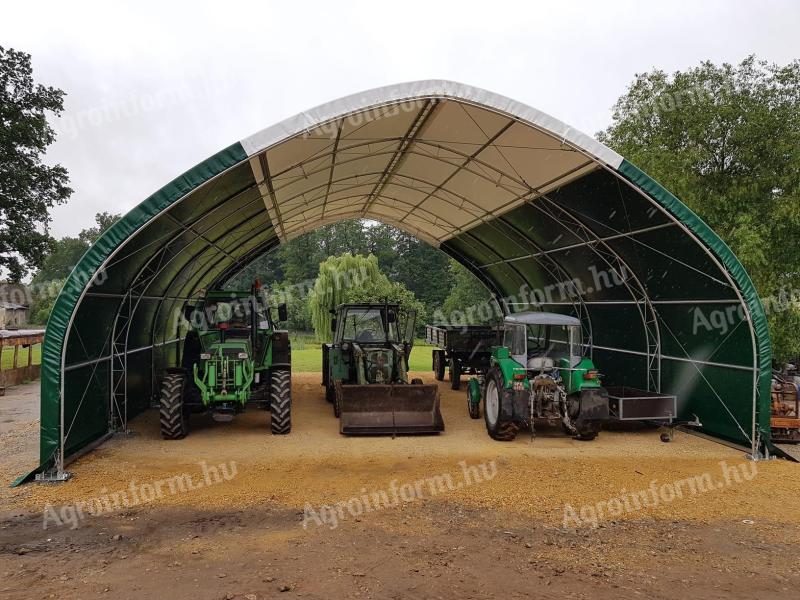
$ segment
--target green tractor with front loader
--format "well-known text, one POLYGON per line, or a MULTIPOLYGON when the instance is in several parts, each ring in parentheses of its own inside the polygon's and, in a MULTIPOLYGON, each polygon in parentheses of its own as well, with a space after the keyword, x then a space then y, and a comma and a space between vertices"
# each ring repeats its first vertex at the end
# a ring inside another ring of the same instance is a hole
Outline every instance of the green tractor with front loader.
POLYGON ((564 432, 580 440, 592 440, 597 436, 602 424, 609 416, 609 398, 600 381, 600 376, 591 359, 582 353, 580 320, 574 317, 546 312, 523 312, 504 317, 502 345, 493 347, 489 370, 484 375, 470 379, 467 391, 467 401, 470 417, 480 419, 480 404, 482 399, 485 424, 489 436, 498 441, 512 441, 520 427, 530 427, 533 436, 536 423, 543 421, 553 425, 560 424, 564 432))
POLYGON ((248 404, 256 404, 270 410, 270 427, 273 434, 288 434, 291 429, 291 348, 287 331, 278 329, 276 321, 285 321, 287 317, 285 303, 271 309, 257 281, 250 291, 209 290, 196 304, 184 306, 184 315, 191 327, 185 337, 177 362, 180 366, 168 369, 163 378, 160 396, 160 422, 162 438, 171 440, 184 438, 189 430, 189 416, 193 413, 209 413, 216 422, 227 422, 246 409, 248 404))
POLYGON ((340 423, 340 433, 347 435, 383 435, 439 433, 444 430, 437 385, 425 384, 419 379, 408 380, 408 362, 414 338, 415 318, 413 311, 401 312, 399 304, 383 303, 344 304, 330 311, 333 315, 331 327, 334 334, 333 342, 323 345, 323 384, 326 390, 326 398, 333 406, 333 410, 340 423))

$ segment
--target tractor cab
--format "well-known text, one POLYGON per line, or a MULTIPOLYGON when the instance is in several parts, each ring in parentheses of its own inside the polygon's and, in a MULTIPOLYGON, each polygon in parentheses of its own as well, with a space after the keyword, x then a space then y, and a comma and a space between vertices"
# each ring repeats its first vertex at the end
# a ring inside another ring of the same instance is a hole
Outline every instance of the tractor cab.
POLYGON ((549 372, 560 369, 572 369, 579 365, 582 358, 581 327, 579 319, 569 316, 551 313, 529 312, 505 317, 503 343, 508 349, 512 359, 534 375, 538 372, 549 372))
POLYGON ((332 329, 335 333, 336 342, 348 356, 352 350, 353 359, 348 366, 355 381, 364 384, 380 383, 387 384, 398 382, 407 383, 407 363, 413 341, 415 314, 400 314, 399 306, 395 304, 351 304, 340 306, 332 321, 332 329))

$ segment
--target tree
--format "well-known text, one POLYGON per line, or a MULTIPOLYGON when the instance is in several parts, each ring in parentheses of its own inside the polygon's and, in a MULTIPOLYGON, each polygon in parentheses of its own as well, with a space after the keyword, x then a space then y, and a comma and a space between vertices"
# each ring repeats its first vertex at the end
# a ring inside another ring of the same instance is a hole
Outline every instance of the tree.
POLYGON ((32 280, 34 287, 56 279, 66 279, 85 252, 89 249, 90 245, 96 241, 104 231, 120 219, 122 215, 103 212, 95 215, 95 227, 84 229, 79 233, 77 238, 71 237, 65 237, 51 242, 51 250, 43 260, 40 268, 32 280))
POLYGON ((330 310, 343 303, 362 302, 378 302, 382 301, 397 302, 405 313, 416 311, 418 323, 423 324, 426 316, 424 305, 415 298, 414 294, 399 282, 392 283, 379 268, 377 258, 373 255, 365 256, 346 254, 330 257, 320 264, 318 277, 308 299, 309 312, 316 336, 321 340, 330 338, 331 315, 330 310))
MULTIPOLYGON (((612 125, 597 137, 665 185, 699 215, 729 244, 747 269, 762 297, 773 298, 800 287, 800 244, 800 123, 800 60, 781 67, 750 57, 736 66, 706 62, 697 67, 669 75, 659 70, 637 75, 627 91, 615 104, 612 125)), ((780 310, 768 313, 776 357, 784 359, 800 353, 797 304, 788 303, 780 310)))
POLYGON ((308 304, 313 326, 318 339, 326 339, 330 332, 331 316, 330 311, 340 304, 347 301, 348 288, 365 286, 374 281, 387 278, 379 271, 377 259, 374 255, 365 256, 346 253, 339 256, 331 256, 319 265, 319 273, 308 298, 308 304))
POLYGON ((490 292, 472 273, 458 263, 450 259, 450 266, 451 277, 454 281, 453 287, 443 304, 442 309, 434 314, 435 323, 465 325, 488 324, 495 320, 491 316, 497 311, 490 292))
POLYGON ((17 282, 34 268, 40 266, 53 242, 45 230, 50 221, 49 210, 55 205, 65 202, 72 192, 68 185, 67 171, 61 165, 49 166, 42 164, 42 156, 55 139, 55 132, 47 122, 47 113, 58 115, 62 112, 64 91, 34 83, 30 55, 0 46, 0 174, 0 272, 7 271, 9 280, 17 282))
POLYGON ((94 219, 97 226, 84 229, 78 235, 79 239, 90 245, 97 241, 104 232, 121 219, 121 215, 107 212, 103 212, 99 213, 96 213, 94 219))
POLYGON ((64 282, 91 244, 98 239, 103 232, 122 217, 117 214, 103 213, 95 214, 95 227, 82 230, 77 237, 65 237, 51 242, 51 252, 43 259, 41 267, 33 278, 31 286, 33 301, 30 311, 32 322, 39 324, 46 323, 55 300, 64 282))

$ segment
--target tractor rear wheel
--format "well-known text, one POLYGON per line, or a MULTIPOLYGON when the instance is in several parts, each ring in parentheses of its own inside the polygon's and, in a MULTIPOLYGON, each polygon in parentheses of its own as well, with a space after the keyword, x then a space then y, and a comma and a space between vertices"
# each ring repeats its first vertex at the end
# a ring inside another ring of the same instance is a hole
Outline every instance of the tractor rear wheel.
POLYGON ((272 433, 278 435, 288 434, 291 430, 291 372, 287 369, 277 369, 272 371, 270 386, 270 397, 271 429, 272 433))
POLYGON ((165 376, 162 383, 160 397, 160 426, 162 438, 172 440, 184 438, 188 433, 188 423, 189 417, 184 406, 184 396, 186 376, 179 373, 170 373, 165 376))
POLYGON ((502 409, 502 405, 504 401, 504 390, 501 373, 496 368, 489 371, 486 381, 486 387, 484 395, 484 418, 488 434, 493 439, 499 441, 512 441, 515 439, 518 427, 513 421, 504 421, 501 419, 502 409))
POLYGON ((451 384, 451 390, 460 390, 461 372, 461 366, 459 361, 451 357, 449 364, 449 377, 451 384))
POLYGON ((434 376, 437 381, 443 381, 445 376, 445 354, 443 350, 433 350, 433 366, 434 376))

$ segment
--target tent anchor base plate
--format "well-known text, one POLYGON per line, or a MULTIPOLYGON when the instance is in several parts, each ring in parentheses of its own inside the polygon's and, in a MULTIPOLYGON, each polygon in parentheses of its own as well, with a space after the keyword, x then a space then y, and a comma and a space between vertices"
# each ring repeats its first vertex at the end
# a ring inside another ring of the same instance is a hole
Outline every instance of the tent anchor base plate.
POLYGON ((44 483, 63 482, 69 479, 73 475, 68 471, 51 470, 35 475, 35 481, 39 483, 44 483))

